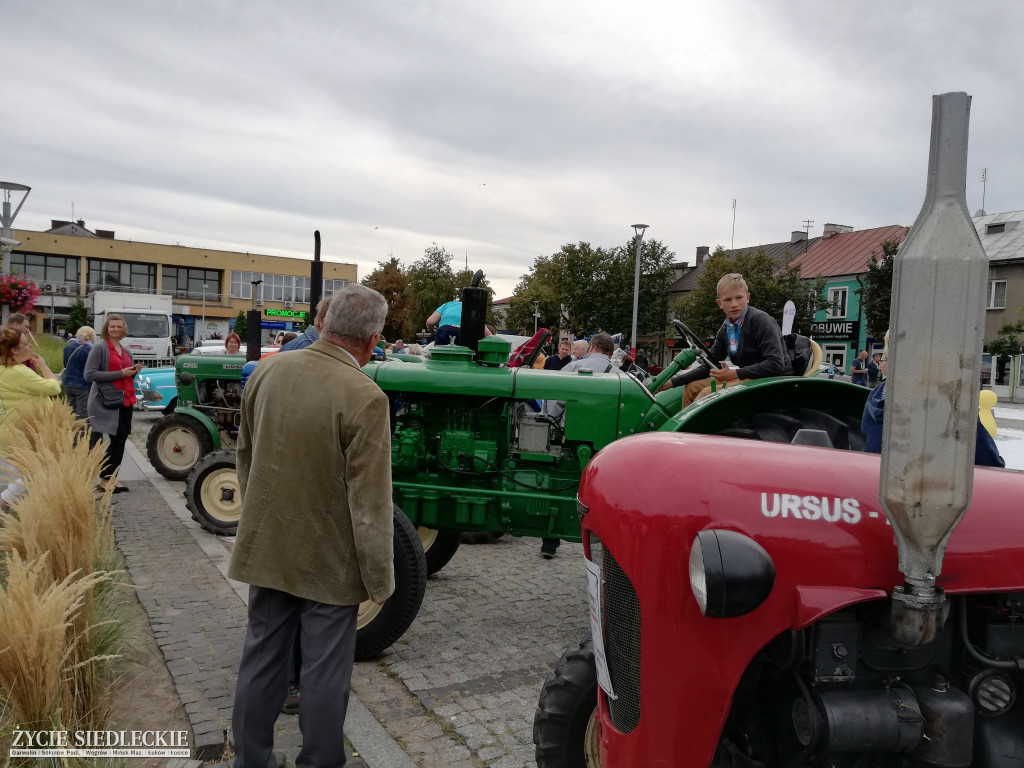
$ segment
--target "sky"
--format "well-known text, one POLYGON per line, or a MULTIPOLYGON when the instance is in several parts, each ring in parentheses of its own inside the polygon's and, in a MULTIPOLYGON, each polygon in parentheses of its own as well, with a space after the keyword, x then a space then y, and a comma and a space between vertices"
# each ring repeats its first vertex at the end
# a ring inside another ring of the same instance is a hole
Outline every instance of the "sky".
POLYGON ((629 243, 635 222, 691 265, 697 246, 743 247, 787 240, 794 229, 820 235, 826 222, 862 228, 912 224, 924 199, 933 94, 963 90, 973 96, 967 180, 968 209, 996 213, 1024 208, 1024 153, 1019 44, 1024 5, 1016 1, 895 3, 824 0, 725 0, 715 3, 680 0, 515 0, 300 0, 6 1, 0 8, 5 33, 0 60, 0 179, 33 187, 13 227, 45 231, 53 219, 83 219, 88 228, 114 230, 119 239, 312 258, 314 229, 323 235, 323 259, 357 264, 360 280, 391 255, 408 267, 435 243, 454 255, 454 268, 483 269, 499 297, 510 295, 536 258, 579 240, 607 248, 629 243))

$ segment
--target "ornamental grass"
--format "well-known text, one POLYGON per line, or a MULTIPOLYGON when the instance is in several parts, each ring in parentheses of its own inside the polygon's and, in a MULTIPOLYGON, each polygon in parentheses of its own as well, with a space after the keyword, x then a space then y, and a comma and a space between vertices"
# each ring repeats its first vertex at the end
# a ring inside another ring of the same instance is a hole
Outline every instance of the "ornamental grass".
POLYGON ((122 648, 124 623, 120 618, 124 584, 117 563, 111 520, 111 492, 94 499, 94 485, 102 464, 102 445, 90 450, 86 439, 76 439, 84 426, 61 400, 40 399, 24 406, 3 426, 0 441, 6 459, 21 476, 27 492, 12 505, 12 511, 0 521, 0 603, 0 699, 0 715, 18 726, 35 725, 56 730, 102 730, 108 721, 113 694, 112 662, 122 648))

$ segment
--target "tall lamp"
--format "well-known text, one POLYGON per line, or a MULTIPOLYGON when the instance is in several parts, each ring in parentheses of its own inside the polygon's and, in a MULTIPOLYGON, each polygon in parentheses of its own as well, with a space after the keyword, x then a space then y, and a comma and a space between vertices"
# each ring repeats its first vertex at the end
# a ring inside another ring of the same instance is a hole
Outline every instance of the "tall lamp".
POLYGON ((631 334, 631 356, 635 362, 636 356, 637 328, 640 275, 641 263, 641 246, 645 231, 648 225, 644 224, 636 224, 631 225, 634 230, 637 237, 635 257, 635 273, 633 295, 633 304, 631 334))

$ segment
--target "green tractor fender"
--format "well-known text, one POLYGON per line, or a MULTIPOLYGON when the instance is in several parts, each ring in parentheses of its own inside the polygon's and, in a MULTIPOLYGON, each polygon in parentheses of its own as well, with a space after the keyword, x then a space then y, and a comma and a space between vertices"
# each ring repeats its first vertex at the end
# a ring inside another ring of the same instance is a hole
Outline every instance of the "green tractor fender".
POLYGON ((174 413, 185 414, 195 419, 202 424, 209 433, 212 443, 212 449, 217 450, 221 448, 221 442, 220 431, 211 419, 199 410, 189 407, 177 407, 174 413))

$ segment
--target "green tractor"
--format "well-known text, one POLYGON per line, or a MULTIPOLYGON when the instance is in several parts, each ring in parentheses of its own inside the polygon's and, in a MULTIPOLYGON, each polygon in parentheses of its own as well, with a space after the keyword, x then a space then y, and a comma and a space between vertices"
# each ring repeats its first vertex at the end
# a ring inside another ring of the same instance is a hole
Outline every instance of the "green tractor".
MULTIPOLYGON (((596 451, 623 437, 656 430, 724 433, 788 442, 801 430, 825 437, 835 446, 854 447, 867 389, 816 377, 820 353, 795 360, 799 375, 733 385, 681 410, 682 387, 658 393, 660 385, 700 357, 714 366, 700 340, 680 322, 677 329, 691 342, 659 376, 645 383, 624 372, 556 372, 531 369, 529 355, 520 367, 509 367, 509 344, 499 336, 482 337, 482 299, 477 309, 472 287, 464 290, 462 345, 435 348, 429 360, 415 366, 399 359, 368 363, 364 370, 391 400, 393 497, 396 511, 396 562, 418 548, 424 552, 426 575, 438 572, 455 555, 465 533, 494 533, 581 541, 575 494, 583 471, 596 451), (399 522, 414 525, 415 539, 400 530, 399 522), (564 402, 564 410, 543 407, 550 401, 564 402)), ((233 450, 218 450, 200 460, 188 478, 185 498, 194 518, 206 529, 222 534, 233 534, 241 509, 233 450)), ((384 604, 402 618, 374 613, 371 605, 360 617, 359 658, 379 652, 399 638, 415 616, 417 587, 402 592, 384 604)), ((404 563, 397 573, 416 574, 414 563, 404 563)))
POLYGON ((238 355, 182 355, 175 361, 175 378, 178 392, 173 410, 154 424, 147 437, 147 453, 152 466, 169 480, 185 480, 196 465, 205 455, 215 450, 234 447, 239 422, 241 395, 241 372, 245 359, 238 355))

